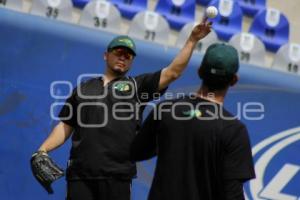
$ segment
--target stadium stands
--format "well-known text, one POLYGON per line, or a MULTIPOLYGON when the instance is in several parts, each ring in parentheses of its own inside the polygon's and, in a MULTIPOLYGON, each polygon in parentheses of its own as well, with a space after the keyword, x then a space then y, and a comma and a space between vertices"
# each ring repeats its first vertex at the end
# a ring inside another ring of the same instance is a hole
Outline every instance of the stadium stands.
MULTIPOLYGON (((298 64, 289 64, 286 60, 284 66, 278 67, 281 51, 275 54, 279 48, 289 42, 289 22, 285 15, 278 10, 271 8, 265 8, 267 0, 144 0, 140 1, 136 0, 21 0, 0 0, 0 7, 11 9, 62 21, 77 23, 78 25, 119 34, 128 34, 135 38, 151 41, 160 44, 181 48, 188 36, 195 22, 194 17, 202 17, 204 8, 211 5, 216 6, 219 10, 219 15, 214 19, 209 19, 214 22, 211 34, 199 42, 195 51, 203 54, 208 46, 214 42, 228 42, 237 48, 240 53, 240 62, 277 69, 294 72, 298 69, 298 64), (243 22, 243 15, 253 16, 256 12, 258 14, 252 19, 248 18, 243 22), (250 26, 249 31, 242 27, 242 23, 247 23, 246 28, 250 26), (161 9, 168 14, 163 15, 156 11, 161 9), (138 17, 134 19, 133 15, 138 17), (171 27, 176 30, 170 30, 171 27)), ((287 51, 285 46, 284 54, 287 51)))
POLYGON ((170 27, 176 30, 180 30, 186 23, 193 22, 195 19, 196 5, 196 1, 194 0, 158 0, 155 10, 157 12, 164 16, 168 21, 170 25, 170 27))
POLYGON ((148 0, 109 0, 116 5, 116 6, 120 11, 123 17, 130 19, 132 19, 137 13, 142 11, 147 10, 147 4, 148 0))
POLYGON ((121 21, 121 15, 119 11, 114 5, 107 1, 97 0, 99 1, 92 1, 87 4, 84 8, 81 14, 80 21, 79 19, 79 24, 85 26, 89 27, 117 33, 120 33, 121 21))
POLYGON ((219 12, 218 16, 215 18, 211 20, 215 23, 213 23, 213 29, 215 30, 217 34, 219 39, 227 41, 235 34, 241 32, 242 28, 242 18, 243 16, 242 11, 238 3, 233 0, 214 0, 208 5, 210 6, 214 6, 218 8, 219 12))
POLYGON ((248 33, 242 32, 244 33, 239 33, 235 35, 230 39, 229 44, 233 45, 239 52, 240 56, 240 61, 243 63, 251 64, 261 66, 265 66, 265 58, 266 50, 264 45, 262 41, 261 41, 254 35, 250 33, 248 33))
POLYGON ((289 24, 288 20, 285 15, 278 10, 273 8, 269 8, 262 11, 255 16, 251 25, 250 28, 249 32, 253 33, 263 41, 266 47, 266 49, 272 52, 276 52, 282 45, 287 43, 289 40, 289 24))
POLYGON ((53 19, 60 20, 68 22, 72 22, 72 15, 73 5, 71 1, 72 0, 33 0, 31 9, 30 13, 34 15, 42 16, 47 17, 53 19))
POLYGON ((165 18, 158 13, 151 11, 145 11, 137 14, 133 19, 129 28, 128 36, 129 35, 133 37, 139 39, 151 41, 165 45, 168 45, 169 37, 169 25, 165 18))
POLYGON ((274 63, 273 61, 272 68, 287 72, 298 74, 300 75, 300 68, 299 70, 300 62, 300 44, 290 43, 283 45, 278 51, 275 56, 274 63))

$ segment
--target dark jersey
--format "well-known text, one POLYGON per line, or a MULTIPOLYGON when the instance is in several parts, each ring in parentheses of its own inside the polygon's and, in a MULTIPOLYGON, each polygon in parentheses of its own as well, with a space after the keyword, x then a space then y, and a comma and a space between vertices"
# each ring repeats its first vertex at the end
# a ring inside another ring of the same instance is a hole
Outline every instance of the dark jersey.
POLYGON ((155 174, 149 196, 149 200, 220 200, 225 199, 225 191, 224 184, 230 180, 236 179, 242 182, 255 177, 251 152, 251 148, 246 127, 240 121, 233 119, 232 115, 221 106, 217 104, 195 97, 186 97, 178 100, 161 102, 153 112, 148 117, 144 123, 140 132, 136 137, 131 147, 131 154, 132 160, 143 160, 151 157, 157 154, 157 162, 155 174))
POLYGON ((63 122, 72 126, 74 130, 72 137, 72 146, 70 154, 70 159, 67 171, 67 180, 84 179, 98 179, 114 177, 129 179, 135 176, 136 172, 135 164, 129 160, 129 148, 139 126, 141 118, 142 108, 139 106, 141 102, 147 102, 151 100, 154 94, 158 92, 158 88, 161 72, 159 72, 140 75, 134 78, 130 77, 124 77, 114 80, 103 86, 102 78, 94 78, 83 83, 74 90, 72 95, 66 102, 59 115, 63 122))

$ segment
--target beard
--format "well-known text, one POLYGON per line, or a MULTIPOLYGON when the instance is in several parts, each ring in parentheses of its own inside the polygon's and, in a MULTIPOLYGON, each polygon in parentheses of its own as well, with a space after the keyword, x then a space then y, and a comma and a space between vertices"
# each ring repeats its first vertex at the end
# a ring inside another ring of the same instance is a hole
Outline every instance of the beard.
POLYGON ((111 71, 117 76, 123 76, 130 70, 128 69, 124 70, 118 67, 114 67, 110 69, 112 70, 111 71))

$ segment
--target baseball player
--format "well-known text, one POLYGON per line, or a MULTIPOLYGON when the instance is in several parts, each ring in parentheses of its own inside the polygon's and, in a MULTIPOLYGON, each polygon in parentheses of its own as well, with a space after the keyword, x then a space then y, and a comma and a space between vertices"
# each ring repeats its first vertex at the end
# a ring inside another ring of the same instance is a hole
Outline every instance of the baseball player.
MULTIPOLYGON (((211 24, 204 19, 201 23, 195 26, 182 49, 170 64, 161 70, 153 73, 144 74, 134 77, 129 77, 125 75, 130 69, 135 57, 138 55, 134 41, 129 36, 119 36, 113 39, 108 45, 107 50, 104 55, 104 59, 106 62, 106 69, 103 77, 90 79, 77 87, 66 101, 59 115, 61 120, 37 151, 44 155, 53 150, 61 145, 72 135, 72 146, 66 174, 67 184, 67 199, 70 200, 130 200, 130 193, 131 181, 136 175, 136 167, 134 162, 130 161, 129 156, 129 151, 130 145, 139 127, 140 121, 133 118, 126 120, 121 120, 114 115, 114 110, 119 109, 127 110, 137 104, 149 102, 154 93, 158 93, 162 94, 170 83, 178 78, 186 67, 194 49, 198 41, 206 36, 211 30, 211 24)), ((128 112, 122 112, 119 117, 130 117, 132 113, 128 112)))
POLYGON ((161 102, 151 113, 145 121, 139 133, 135 138, 131 146, 131 159, 135 161, 145 160, 157 155, 157 161, 154 178, 152 184, 149 195, 149 200, 243 200, 243 183, 246 181, 255 177, 250 144, 246 126, 240 121, 234 118, 223 106, 223 102, 227 92, 230 87, 236 84, 238 80, 237 72, 239 67, 238 54, 236 50, 231 46, 223 44, 213 44, 208 48, 198 71, 200 77, 203 81, 201 87, 194 95, 186 96, 183 98, 161 102))

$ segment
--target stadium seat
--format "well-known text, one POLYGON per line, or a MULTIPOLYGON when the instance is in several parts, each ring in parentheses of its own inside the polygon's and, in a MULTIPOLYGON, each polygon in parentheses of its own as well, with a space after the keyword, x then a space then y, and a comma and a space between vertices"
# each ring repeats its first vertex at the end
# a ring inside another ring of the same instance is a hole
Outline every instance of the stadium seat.
POLYGON ((137 14, 136 15, 132 20, 129 29, 128 35, 138 39, 147 40, 159 43, 164 45, 168 44, 170 28, 168 23, 164 17, 163 17, 158 13, 151 11, 144 11, 137 14))
POLYGON ((242 11, 238 3, 233 0, 214 0, 208 5, 210 6, 214 6, 218 8, 219 12, 219 14, 213 19, 210 20, 213 21, 213 28, 216 32, 218 36, 219 39, 222 40, 228 41, 234 34, 241 32, 242 26, 242 20, 243 16, 242 11))
POLYGON ((84 8, 86 4, 90 2, 91 1, 93 0, 72 0, 74 6, 80 8, 84 8))
MULTIPOLYGON (((218 38, 217 35, 213 29, 206 37, 199 41, 195 50, 201 53, 204 53, 209 45, 213 43, 218 42, 218 38)), ((196 23, 192 22, 187 24, 186 24, 179 33, 175 46, 179 48, 182 48, 185 43, 186 40, 190 34, 193 28, 196 23)))
POLYGON ((288 20, 280 11, 275 9, 270 8, 264 10, 260 12, 255 16, 251 25, 250 24, 250 28, 249 32, 253 33, 263 41, 265 45, 267 50, 274 52, 275 52, 284 44, 288 43, 289 39, 289 24, 288 20))
POLYGON ((139 12, 147 10, 147 0, 110 0, 111 2, 115 4, 115 5, 120 11, 123 17, 130 19, 131 19, 139 12))
POLYGON ((3 7, 14 10, 18 11, 22 11, 23 7, 23 1, 17 0, 0 0, 0 8, 3 7))
POLYGON ((242 9, 243 13, 248 16, 254 16, 260 11, 264 9, 265 9, 266 5, 266 0, 237 0, 239 4, 242 9))
POLYGON ((272 66, 272 68, 287 72, 294 73, 300 75, 300 68, 299 70, 300 64, 300 44, 293 43, 290 43, 283 45, 278 51, 275 56, 272 66))
POLYGON ((239 57, 240 61, 240 62, 255 65, 261 66, 265 66, 265 62, 266 50, 264 45, 262 41, 261 41, 254 35, 250 33, 248 33, 242 32, 244 33, 239 33, 233 36, 229 41, 229 43, 237 49, 240 55, 239 57))
POLYGON ((63 20, 61 21, 71 22, 72 20, 72 13, 73 5, 71 1, 72 0, 33 0, 31 9, 30 13, 34 15, 42 16, 47 17, 52 19, 63 20))
POLYGON ((213 0, 197 0, 196 2, 200 5, 205 6, 206 6, 213 0))
POLYGON ((192 22, 195 20, 195 16, 196 2, 195 0, 158 0, 155 10, 157 12, 164 16, 168 21, 172 29, 179 30, 187 23, 192 22))
POLYGON ((81 15, 79 22, 80 25, 86 26, 91 28, 95 28, 107 31, 118 33, 120 33, 121 23, 121 15, 119 11, 114 5, 107 1, 98 0, 96 1, 92 1, 87 4, 84 8, 81 15))

